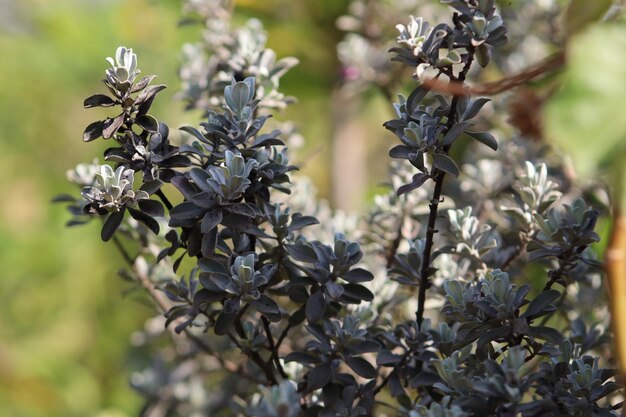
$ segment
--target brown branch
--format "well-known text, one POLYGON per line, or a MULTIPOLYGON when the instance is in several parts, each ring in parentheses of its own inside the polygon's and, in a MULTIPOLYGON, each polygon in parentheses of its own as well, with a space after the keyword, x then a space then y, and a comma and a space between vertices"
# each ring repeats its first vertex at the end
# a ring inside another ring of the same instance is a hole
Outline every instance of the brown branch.
POLYGON ((500 268, 503 272, 515 261, 522 255, 528 244, 530 240, 528 234, 524 232, 520 232, 520 241, 514 251, 503 263, 500 268))
POLYGON ((610 293, 610 302, 612 322, 617 359, 621 369, 622 376, 626 376, 626 217, 618 207, 614 211, 614 218, 608 247, 606 253, 606 265, 607 277, 610 293))
POLYGON ((474 86, 467 86, 461 80, 448 82, 435 78, 424 81, 424 86, 429 88, 434 91, 441 92, 457 96, 469 96, 474 95, 489 96, 496 95, 509 90, 526 83, 531 80, 545 74, 556 70, 562 67, 565 63, 565 53, 561 51, 547 58, 543 61, 513 76, 504 78, 497 81, 474 86))
POLYGON ((112 236, 112 241, 120 253, 124 260, 128 265, 132 267, 134 264, 135 260, 130 255, 116 235, 112 236))

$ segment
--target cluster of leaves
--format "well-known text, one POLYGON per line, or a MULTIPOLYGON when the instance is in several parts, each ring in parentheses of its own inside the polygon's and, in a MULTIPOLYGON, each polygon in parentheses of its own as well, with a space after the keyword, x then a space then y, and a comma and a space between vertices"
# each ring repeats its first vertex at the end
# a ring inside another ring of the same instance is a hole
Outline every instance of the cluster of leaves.
MULTIPOLYGON (((185 393, 168 404, 173 414, 233 415, 272 417, 370 416, 390 407, 401 416, 616 416, 613 394, 621 387, 599 354, 610 340, 603 323, 584 325, 591 314, 568 306, 583 297, 597 273, 590 245, 599 239, 594 229, 599 213, 579 198, 569 205, 561 204, 560 177, 549 175, 546 164, 522 161, 539 159, 531 146, 505 142, 498 152, 482 159, 477 149, 461 170, 450 154, 451 147, 466 135, 496 152, 498 145, 490 133, 471 130, 488 100, 432 93, 421 83, 395 106, 396 118, 385 124, 402 142, 389 152, 394 159, 392 181, 396 190, 378 197, 374 208, 359 227, 364 246, 338 232, 329 244, 324 227, 334 221, 328 211, 305 212, 306 205, 291 197, 293 172, 281 130, 266 131, 267 108, 281 107, 267 97, 278 97, 278 78, 290 67, 284 60, 277 71, 255 22, 233 36, 223 18, 231 13, 227 2, 189 1, 187 8, 202 17, 210 35, 205 39, 210 65, 186 63, 181 74, 188 103, 206 109, 206 121, 179 129, 190 139, 179 147, 169 144, 167 126, 147 113, 161 86, 150 86, 153 76, 137 80, 137 59, 131 49, 119 48, 103 81, 113 96, 97 95, 86 99, 85 106, 121 107, 121 114, 88 125, 84 140, 113 139, 118 146, 105 151, 105 159, 116 165, 80 165, 69 177, 82 188, 82 200, 64 196, 77 223, 101 216, 103 240, 113 239, 130 265, 127 277, 139 283, 163 311, 163 327, 187 335, 187 346, 174 337, 178 366, 160 380, 188 388, 167 391, 185 393), (439 211, 448 207, 446 231, 435 241, 439 211), (448 186, 452 196, 442 203, 446 174, 462 179, 448 186), (527 281, 524 271, 531 265, 539 271, 539 282, 527 281), (128 256, 122 237, 140 248, 137 257, 128 256), (192 402, 191 389, 203 392, 201 404, 192 402), (220 385, 208 384, 207 372, 216 372, 220 385), (135 176, 143 185, 134 189, 135 176)), ((462 84, 475 60, 484 67, 491 60, 492 48, 504 44, 506 32, 493 0, 449 0, 441 2, 455 8, 451 26, 444 23, 431 27, 424 19, 411 17, 408 26, 400 25, 395 58, 414 70, 419 81, 429 75, 462 84)), ((146 372, 133 385, 150 397, 146 409, 163 401, 157 378, 146 372)), ((195 50, 188 58, 207 60, 195 50)))
MULTIPOLYGON (((458 166, 448 155, 451 145, 464 134, 496 150, 497 143, 494 137, 486 132, 474 132, 467 130, 474 124, 473 120, 489 100, 485 99, 470 100, 465 97, 455 96, 451 101, 436 93, 434 103, 425 104, 424 100, 429 90, 426 86, 419 86, 407 98, 401 97, 395 107, 398 118, 387 122, 384 126, 398 136, 402 143, 390 151, 390 157, 407 160, 419 170, 410 183, 398 189, 399 195, 419 187, 429 179, 436 179, 441 173, 458 177, 460 172, 458 166)), ((459 10, 453 27, 443 23, 432 28, 423 19, 411 17, 408 26, 398 25, 398 42, 402 47, 391 49, 396 55, 394 59, 416 68, 415 76, 419 79, 427 68, 437 69, 437 77, 444 75, 455 81, 463 81, 475 57, 483 67, 488 64, 492 46, 501 45, 506 42, 506 32, 501 17, 495 14, 494 1, 485 1, 475 5, 471 2, 445 2, 459 10), (455 65, 463 68, 455 75, 455 65)))
MULTIPOLYGON (((363 256, 360 246, 337 233, 333 246, 305 239, 300 230, 319 222, 314 217, 290 212, 289 208, 272 201, 272 191, 288 193, 289 172, 296 168, 290 165, 278 130, 261 133, 268 116, 258 116, 255 79, 247 78, 242 81, 233 80, 224 90, 224 112, 210 111, 206 122, 199 129, 187 126, 180 129, 194 137, 194 143, 173 148, 182 170, 164 169, 160 163, 164 158, 145 158, 140 166, 133 163, 138 158, 122 159, 118 147, 105 151, 105 159, 116 161, 118 166, 102 165, 93 185, 83 188, 84 215, 105 216, 102 239, 116 238, 126 211, 158 235, 160 231, 159 223, 147 214, 167 219, 167 231, 162 238, 167 243, 153 259, 156 264, 170 257, 177 257, 171 264, 175 273, 186 255, 196 264, 189 279, 167 281, 162 287, 165 294, 174 304, 166 313, 166 326, 176 322, 175 332, 182 332, 200 322, 218 335, 227 335, 265 375, 266 383, 275 384, 284 374, 283 365, 289 358, 279 356, 280 345, 286 338, 276 339, 277 323, 287 322, 290 327, 300 326, 306 320, 308 330, 320 340, 319 348, 307 347, 300 352, 294 349, 291 356, 318 354, 308 363, 312 369, 304 377, 300 392, 311 393, 332 379, 331 365, 345 381, 336 388, 340 393, 352 385, 356 399, 357 379, 350 374, 338 372, 339 360, 347 363, 357 375, 377 376, 374 366, 358 355, 377 350, 378 344, 370 340, 360 344, 355 342, 364 332, 357 323, 330 321, 349 305, 373 300, 373 294, 362 284, 374 278, 370 272, 356 266, 363 256), (164 183, 171 183, 184 199, 175 207, 160 189, 164 183), (136 192, 132 187, 135 173, 142 174, 143 184, 136 192), (149 193, 158 193, 168 210, 167 216, 160 202, 149 199, 149 193), (271 354, 268 359, 263 354, 269 347, 271 354)), ((132 96, 134 75, 117 82, 108 73, 105 83, 119 99, 124 113, 114 118, 122 121, 114 133, 94 131, 94 127, 108 124, 110 119, 90 125, 84 136, 91 140, 103 135, 121 142, 128 138, 144 147, 155 140, 162 140, 167 128, 163 123, 151 130, 138 122, 149 116, 132 96), (134 133, 133 126, 141 126, 141 134, 134 133)), ((118 78, 127 73, 136 74, 136 57, 130 49, 119 47, 116 62, 125 72, 114 66, 118 78)), ((170 145, 154 149, 170 154, 170 145)), ((86 108, 96 101, 93 97, 86 100, 86 108)), ((130 260, 137 276, 137 260, 130 260)), ((127 228, 138 227, 137 223, 126 223, 127 228)), ((346 396, 344 407, 353 407, 346 396)))
POLYGON ((279 92, 280 78, 299 62, 296 58, 288 57, 277 59, 276 54, 272 49, 266 48, 267 37, 259 20, 250 18, 242 27, 231 29, 233 1, 229 0, 215 0, 213 1, 187 1, 184 6, 185 18, 182 23, 191 24, 201 23, 203 27, 202 42, 185 44, 183 48, 183 62, 180 72, 182 84, 181 96, 186 102, 189 109, 219 108, 223 103, 222 91, 231 81, 233 77, 239 81, 249 77, 254 77, 257 85, 256 96, 259 100, 261 107, 269 109, 283 109, 295 100, 279 92))

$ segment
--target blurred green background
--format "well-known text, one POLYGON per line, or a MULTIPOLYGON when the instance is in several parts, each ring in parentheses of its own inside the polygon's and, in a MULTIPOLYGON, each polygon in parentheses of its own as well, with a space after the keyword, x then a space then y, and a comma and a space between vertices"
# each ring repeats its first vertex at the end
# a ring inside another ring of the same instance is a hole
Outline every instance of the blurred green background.
MULTIPOLYGON (((167 0, 0 0, 0 145, 0 187, 3 193, 0 205, 0 363, 0 416, 15 417, 127 416, 137 415, 142 399, 131 390, 128 381, 132 372, 142 369, 142 353, 129 347, 131 332, 142 327, 152 309, 125 295, 128 285, 116 275, 121 263, 115 249, 100 242, 97 224, 67 230, 64 226, 69 217, 62 205, 50 205, 50 199, 58 193, 75 191, 65 179, 66 170, 100 156, 106 145, 102 140, 84 145, 81 139, 83 128, 98 117, 100 109, 84 110, 82 99, 105 89, 101 82, 107 64, 103 58, 113 55, 118 44, 134 48, 139 57, 139 64, 144 74, 157 74, 159 82, 169 85, 154 105, 154 114, 175 128, 184 124, 198 124, 199 115, 183 112, 183 104, 172 97, 178 89, 177 71, 182 43, 196 41, 200 28, 177 26, 182 2, 167 0)), ((328 195, 328 175, 322 167, 328 152, 328 107, 337 69, 334 47, 341 35, 334 27, 335 18, 346 10, 347 1, 334 0, 294 2, 239 0, 240 19, 253 14, 262 20, 269 32, 270 45, 280 56, 293 55, 301 59, 301 65, 283 80, 286 94, 307 98, 283 116, 298 121, 309 129, 304 131, 312 150, 322 145, 306 172, 313 173, 322 193, 328 195), (315 123, 306 123, 307 115, 315 115, 315 123)))

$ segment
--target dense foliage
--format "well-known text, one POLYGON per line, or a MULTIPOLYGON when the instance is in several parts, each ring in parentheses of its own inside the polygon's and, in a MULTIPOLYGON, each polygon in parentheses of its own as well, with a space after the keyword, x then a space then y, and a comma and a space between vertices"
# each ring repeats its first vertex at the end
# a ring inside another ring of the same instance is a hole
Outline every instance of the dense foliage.
MULTIPOLYGON (((607 353, 607 316, 598 315, 590 301, 600 299, 599 264, 590 245, 600 240, 594 229, 603 207, 591 208, 562 166, 547 167, 551 151, 522 138, 496 140, 485 117, 489 99, 472 97, 464 84, 471 73, 495 60, 507 41, 507 28, 493 0, 442 0, 454 13, 436 25, 412 16, 400 25, 392 59, 409 68, 414 78, 411 92, 394 103, 395 117, 384 124, 401 142, 390 149, 393 191, 379 197, 365 220, 350 222, 313 202, 289 163, 285 136, 269 114, 294 101, 279 92, 281 78, 297 61, 292 58, 277 60, 256 19, 232 31, 230 1, 187 1, 187 11, 204 23, 203 43, 185 47, 181 94, 189 107, 205 110, 205 120, 196 127, 182 126, 180 143, 171 143, 169 127, 149 112, 163 85, 152 85, 154 75, 141 78, 133 49, 118 47, 103 80, 108 92, 86 98, 85 107, 110 107, 112 116, 88 125, 83 140, 105 139, 112 144, 104 153, 105 164, 80 165, 69 177, 82 188, 80 200, 66 195, 58 200, 69 201, 73 224, 102 219, 101 238, 116 245, 129 265, 125 277, 141 285, 163 313, 162 326, 172 332, 172 351, 155 355, 155 364, 131 382, 147 398, 144 415, 233 415, 262 416, 359 416, 364 415, 449 416, 616 416, 615 394, 619 387, 607 353), (467 149, 464 164, 454 155, 460 145, 467 149), (539 280, 527 280, 529 270, 538 271, 539 280)), ((340 50, 343 61, 370 65, 352 58, 349 42, 359 42, 353 32, 340 50)), ((389 78, 370 81, 388 93, 397 81, 389 78)), ((346 65, 346 75, 359 73, 359 67, 346 65)), ((147 339, 160 332, 149 328, 147 339)))

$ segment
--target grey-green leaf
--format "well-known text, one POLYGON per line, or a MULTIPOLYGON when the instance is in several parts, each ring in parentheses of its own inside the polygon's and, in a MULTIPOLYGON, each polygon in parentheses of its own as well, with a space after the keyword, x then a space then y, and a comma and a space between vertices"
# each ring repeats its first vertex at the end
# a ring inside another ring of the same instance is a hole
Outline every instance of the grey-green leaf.
POLYGON ((538 315, 548 306, 559 298, 561 294, 558 290, 549 290, 539 294, 536 298, 531 301, 523 316, 525 317, 532 318, 538 315))
POLYGON ((462 122, 456 124, 450 129, 448 131, 445 135, 442 141, 442 145, 446 146, 450 145, 473 123, 469 122, 462 122))
POLYGON ((472 132, 466 131, 465 133, 472 138, 494 150, 498 150, 498 144, 494 136, 487 132, 472 132))
POLYGON ((112 137, 122 125, 124 121, 124 113, 112 119, 110 118, 105 120, 102 125, 102 136, 104 139, 108 139, 112 137))
POLYGON ((432 155, 433 159, 433 163, 434 167, 455 177, 458 177, 459 173, 459 169, 455 162, 447 155, 440 153, 436 153, 432 155))

